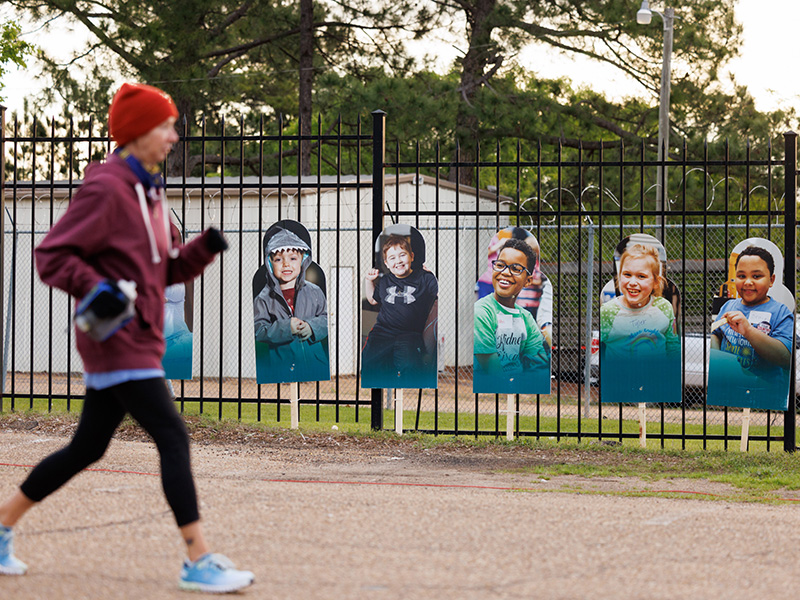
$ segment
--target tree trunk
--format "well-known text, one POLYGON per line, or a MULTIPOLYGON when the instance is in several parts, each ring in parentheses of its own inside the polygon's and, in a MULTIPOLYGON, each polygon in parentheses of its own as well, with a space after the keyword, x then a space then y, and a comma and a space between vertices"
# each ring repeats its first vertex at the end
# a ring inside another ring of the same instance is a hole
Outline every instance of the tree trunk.
MULTIPOLYGON (((313 76, 314 39, 313 22, 313 0, 300 0, 300 37, 299 60, 299 102, 300 132, 301 136, 310 136, 312 131, 312 98, 313 76)), ((301 146, 300 151, 301 156, 300 175, 311 175, 311 139, 300 142, 301 146)))
MULTIPOLYGON (((496 6, 496 0, 476 0, 466 11, 468 25, 469 49, 462 61, 462 69, 459 90, 460 95, 456 118, 456 137, 460 150, 458 158, 462 162, 472 162, 476 160, 475 146, 480 134, 480 123, 475 111, 475 100, 480 89, 491 75, 486 73, 486 68, 490 63, 498 67, 501 59, 491 39, 492 27, 488 18, 496 6)), ((462 167, 451 172, 449 177, 452 182, 458 180, 461 184, 472 185, 474 181, 474 168, 462 167)))

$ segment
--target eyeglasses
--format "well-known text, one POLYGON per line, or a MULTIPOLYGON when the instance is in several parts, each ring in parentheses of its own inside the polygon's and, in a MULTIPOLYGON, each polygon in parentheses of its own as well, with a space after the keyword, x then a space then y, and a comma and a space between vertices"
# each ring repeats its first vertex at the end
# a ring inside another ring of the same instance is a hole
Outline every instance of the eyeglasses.
POLYGON ((516 263, 512 264, 508 264, 503 261, 499 260, 495 260, 491 263, 494 271, 500 273, 507 269, 509 270, 512 275, 517 276, 521 275, 523 272, 531 274, 529 270, 524 267, 520 264, 516 263))

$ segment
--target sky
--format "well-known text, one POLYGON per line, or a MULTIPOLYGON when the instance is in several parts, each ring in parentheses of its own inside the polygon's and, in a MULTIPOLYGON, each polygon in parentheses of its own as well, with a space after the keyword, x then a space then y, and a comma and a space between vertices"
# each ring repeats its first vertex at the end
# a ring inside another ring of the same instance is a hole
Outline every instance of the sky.
POLYGON ((738 20, 744 25, 744 41, 739 57, 731 66, 731 70, 736 76, 738 82, 746 85, 757 100, 759 109, 774 108, 778 103, 800 105, 800 79, 797 75, 794 63, 798 55, 797 46, 797 28, 800 21, 800 2, 796 0, 739 0, 737 11, 738 20))
MULTIPOLYGON (((797 56, 796 27, 800 20, 800 0, 739 0, 736 9, 738 19, 744 26, 743 44, 740 50, 740 56, 729 64, 728 69, 735 77, 738 83, 746 85, 756 100, 757 108, 763 111, 772 110, 783 104, 800 104, 800 77, 793 73, 792 59, 797 56)), ((586 85, 610 95, 639 95, 645 92, 640 85, 628 79, 614 68, 573 57, 568 58, 538 46, 523 51, 519 58, 522 65, 535 65, 537 73, 544 77, 568 77, 577 85, 586 85)), ((12 67, 4 78, 5 88, 0 92, 5 98, 3 104, 12 111, 21 111, 24 97, 38 93, 41 89, 26 71, 12 67)), ((65 54, 67 49, 83 39, 77 32, 24 30, 26 40, 47 50, 65 54)), ((443 43, 437 51, 441 68, 445 69, 460 52, 450 44, 443 43)), ((662 10, 666 4, 663 0, 650 0, 653 10, 662 10)), ((631 16, 633 20, 639 3, 635 0, 631 16)), ((671 0, 670 5, 679 9, 680 0, 671 0)), ((9 16, 2 11, 0 18, 9 16)), ((654 17, 654 22, 660 24, 658 17, 654 17)))

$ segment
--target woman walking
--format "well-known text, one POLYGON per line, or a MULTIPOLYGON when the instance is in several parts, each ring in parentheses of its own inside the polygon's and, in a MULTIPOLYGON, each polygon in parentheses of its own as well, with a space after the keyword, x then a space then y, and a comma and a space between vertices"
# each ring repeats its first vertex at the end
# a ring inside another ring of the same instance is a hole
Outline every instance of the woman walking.
POLYGON ((122 418, 129 413, 153 439, 159 451, 163 489, 188 550, 178 582, 182 589, 210 592, 231 592, 252 584, 253 573, 237 570, 225 556, 211 553, 202 531, 190 461, 189 440, 186 428, 172 401, 165 382, 161 361, 165 347, 163 332, 165 286, 195 278, 228 244, 218 230, 211 228, 183 247, 171 229, 162 178, 157 171, 178 138, 174 125, 179 114, 170 96, 155 87, 125 83, 114 97, 109 112, 109 131, 118 147, 104 163, 88 166, 84 181, 62 218, 56 223, 35 252, 37 268, 43 283, 62 289, 77 299, 87 298, 87 320, 77 319, 76 343, 84 364, 86 393, 79 424, 70 444, 41 461, 12 496, 0 505, 0 574, 23 575, 28 567, 13 554, 13 526, 31 508, 92 463, 101 458, 122 418))

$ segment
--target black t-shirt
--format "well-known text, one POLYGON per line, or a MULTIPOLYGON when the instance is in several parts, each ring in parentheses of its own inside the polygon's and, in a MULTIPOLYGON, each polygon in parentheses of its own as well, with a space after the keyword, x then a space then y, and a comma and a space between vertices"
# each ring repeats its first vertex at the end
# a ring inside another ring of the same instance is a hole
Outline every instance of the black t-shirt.
POLYGON ((432 306, 438 295, 438 283, 435 276, 430 272, 423 269, 418 269, 405 278, 399 279, 390 273, 384 273, 377 279, 373 296, 380 308, 373 332, 392 335, 411 332, 422 333, 432 306))

